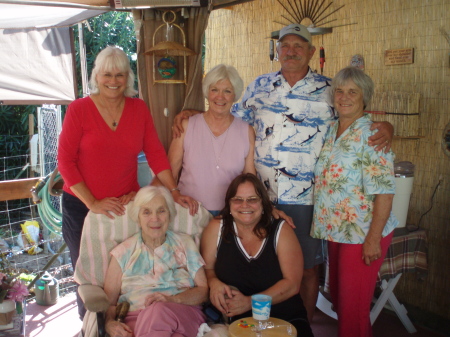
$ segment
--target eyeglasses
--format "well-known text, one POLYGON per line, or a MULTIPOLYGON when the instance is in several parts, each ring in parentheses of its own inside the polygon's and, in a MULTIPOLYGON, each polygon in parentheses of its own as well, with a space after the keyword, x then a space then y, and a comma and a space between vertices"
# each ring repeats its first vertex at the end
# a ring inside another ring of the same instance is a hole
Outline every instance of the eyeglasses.
POLYGON ((242 205, 244 202, 244 200, 247 204, 254 205, 261 201, 261 198, 259 197, 250 197, 246 199, 238 197, 234 197, 230 199, 231 203, 232 203, 236 205, 242 205))

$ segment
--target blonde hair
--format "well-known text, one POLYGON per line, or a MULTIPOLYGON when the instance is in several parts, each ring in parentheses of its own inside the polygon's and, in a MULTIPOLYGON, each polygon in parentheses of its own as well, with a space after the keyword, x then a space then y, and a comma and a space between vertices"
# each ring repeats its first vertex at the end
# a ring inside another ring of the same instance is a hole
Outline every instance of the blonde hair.
POLYGON ((128 97, 132 97, 137 94, 137 90, 134 89, 134 84, 135 76, 130 66, 130 63, 128 57, 125 52, 118 47, 114 46, 108 46, 99 53, 96 58, 94 66, 89 83, 90 89, 91 94, 98 94, 99 90, 97 81, 96 77, 98 73, 104 71, 109 72, 117 69, 121 72, 127 73, 127 87, 124 93, 124 95, 128 97))

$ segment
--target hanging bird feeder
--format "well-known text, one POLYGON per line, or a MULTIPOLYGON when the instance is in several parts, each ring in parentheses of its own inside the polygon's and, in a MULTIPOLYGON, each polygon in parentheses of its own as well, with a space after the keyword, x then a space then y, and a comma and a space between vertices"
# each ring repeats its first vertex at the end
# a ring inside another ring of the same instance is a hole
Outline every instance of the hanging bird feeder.
POLYGON ((182 83, 187 84, 186 79, 186 56, 194 55, 197 53, 186 47, 186 41, 185 34, 181 27, 174 23, 176 19, 176 15, 174 11, 169 10, 164 12, 163 17, 164 24, 160 25, 155 31, 153 35, 153 47, 149 48, 145 53, 147 55, 151 55, 153 60, 153 82, 156 83, 171 84, 182 83), (165 40, 156 43, 157 32, 165 28, 165 40), (174 29, 179 30, 181 38, 181 43, 174 40, 174 29), (171 14, 171 18, 167 17, 171 14))

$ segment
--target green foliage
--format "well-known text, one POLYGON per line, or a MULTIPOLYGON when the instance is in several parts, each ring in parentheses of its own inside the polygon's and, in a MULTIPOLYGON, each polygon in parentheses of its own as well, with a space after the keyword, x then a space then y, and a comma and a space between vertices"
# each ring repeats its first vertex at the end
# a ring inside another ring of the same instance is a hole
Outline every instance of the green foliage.
POLYGON ((28 115, 36 113, 36 106, 8 106, 0 105, 0 157, 15 156, 26 154, 28 150, 28 137, 22 137, 28 135, 28 115))
MULTIPOLYGON (((97 54, 106 47, 110 45, 118 46, 129 56, 132 70, 137 75, 136 48, 136 40, 132 15, 128 12, 115 12, 111 11, 97 17, 92 18, 88 20, 89 25, 84 25, 83 29, 86 52, 87 74, 90 76, 97 54)), ((77 69, 80 69, 79 45, 78 30, 74 28, 77 69)), ((77 71, 78 91, 80 98, 82 94, 81 79, 81 72, 77 71)), ((136 89, 137 87, 137 76, 136 78, 136 89)))

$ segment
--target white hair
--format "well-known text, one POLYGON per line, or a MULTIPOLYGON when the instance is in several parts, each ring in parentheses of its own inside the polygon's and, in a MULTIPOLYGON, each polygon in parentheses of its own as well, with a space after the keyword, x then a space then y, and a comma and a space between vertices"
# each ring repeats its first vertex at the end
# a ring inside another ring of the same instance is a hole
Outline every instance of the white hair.
POLYGON ((174 201, 171 194, 168 189, 162 186, 145 186, 140 189, 136 195, 132 206, 130 210, 129 209, 131 219, 134 221, 139 222, 139 212, 142 206, 148 203, 156 197, 160 196, 164 197, 170 214, 169 219, 171 225, 177 213, 176 210, 174 201))
POLYGON ((234 101, 235 102, 239 99, 242 94, 244 86, 243 81, 238 72, 233 66, 223 64, 219 64, 211 69, 206 75, 203 80, 202 84, 202 88, 204 96, 208 98, 208 92, 211 85, 213 85, 222 80, 228 79, 233 87, 234 93, 235 94, 234 101))
POLYGON ((130 66, 130 63, 128 57, 125 52, 118 47, 114 46, 108 46, 99 53, 96 58, 94 67, 92 71, 91 77, 89 82, 90 90, 91 94, 98 94, 99 90, 97 81, 96 77, 99 72, 110 72, 117 69, 122 72, 127 73, 127 87, 124 93, 124 95, 128 97, 132 97, 137 94, 137 90, 134 89, 134 84, 135 76, 130 66))

